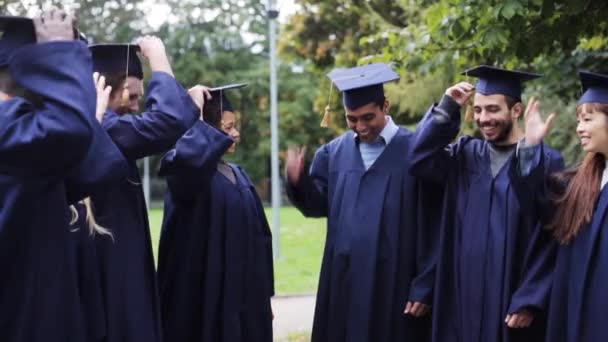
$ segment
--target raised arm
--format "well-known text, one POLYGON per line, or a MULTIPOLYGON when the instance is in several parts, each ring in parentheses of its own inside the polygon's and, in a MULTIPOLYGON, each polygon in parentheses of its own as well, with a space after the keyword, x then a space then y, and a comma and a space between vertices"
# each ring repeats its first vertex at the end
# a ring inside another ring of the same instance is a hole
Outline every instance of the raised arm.
POLYGON ((91 76, 92 72, 91 56, 87 48, 83 43, 73 41, 71 16, 56 15, 48 17, 43 21, 39 19, 34 20, 38 43, 19 48, 12 57, 8 69, 14 80, 28 90, 39 96, 42 100, 41 106, 36 106, 22 98, 16 97, 1 104, 3 114, 0 119, 0 168, 10 172, 18 172, 22 175, 62 175, 83 157, 87 150, 91 137, 91 126, 86 117, 95 113, 95 90, 91 76), (62 26, 64 32, 60 34, 52 25, 62 26), (52 24, 57 21, 65 22, 52 24))
POLYGON ((450 144, 456 137, 460 129, 460 109, 472 95, 473 86, 464 82, 447 89, 440 103, 431 107, 419 124, 415 134, 415 138, 412 150, 412 162, 410 167, 410 171, 412 175, 429 180, 440 181, 445 177, 446 173, 450 171, 453 160, 456 158, 454 148, 450 144))
POLYGON ((174 77, 162 41, 155 37, 144 37, 138 43, 144 57, 148 59, 152 72, 152 77, 148 86, 144 112, 138 115, 118 115, 109 111, 104 118, 103 125, 122 152, 129 160, 135 160, 147 156, 162 153, 173 147, 176 141, 195 123, 199 116, 200 110, 192 99, 189 94, 174 77))
POLYGON ((224 154, 232 144, 233 140, 226 134, 204 122, 200 120, 177 141, 175 148, 167 153, 161 161, 160 175, 167 178, 167 183, 172 194, 182 199, 189 199, 197 194, 196 188, 209 181, 212 174, 216 169, 218 163, 224 154))
POLYGON ((543 147, 542 140, 549 132, 552 124, 553 114, 548 117, 547 121, 543 121, 538 110, 538 102, 533 97, 528 104, 525 115, 526 123, 526 135, 525 142, 527 146, 519 147, 516 157, 510 167, 510 176, 514 190, 523 212, 527 215, 538 218, 535 230, 527 249, 522 272, 522 279, 512 297, 505 322, 510 328, 517 328, 526 327, 530 325, 536 313, 546 310, 551 288, 557 243, 548 231, 543 229, 543 225, 551 219, 553 208, 549 184, 549 176, 564 169, 564 161, 560 154, 543 147))
POLYGON ((327 216, 328 204, 328 188, 329 166, 329 149, 327 145, 323 145, 316 153, 311 166, 309 174, 304 171, 304 162, 305 148, 289 148, 287 155, 286 167, 287 179, 287 194, 292 203, 307 217, 322 217, 327 216))

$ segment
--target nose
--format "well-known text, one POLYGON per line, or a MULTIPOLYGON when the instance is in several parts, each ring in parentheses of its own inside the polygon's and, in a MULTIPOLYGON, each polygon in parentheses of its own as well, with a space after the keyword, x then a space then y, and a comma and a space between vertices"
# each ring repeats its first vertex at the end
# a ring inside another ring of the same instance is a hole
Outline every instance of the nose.
POLYGON ((358 120, 356 124, 356 131, 358 132, 365 131, 367 129, 367 125, 362 121, 364 120, 358 120))
POLYGON ((237 129, 233 129, 231 134, 234 139, 239 139, 240 137, 240 133, 237 129))
POLYGON ((477 115, 478 115, 478 121, 483 122, 488 122, 490 120, 489 116, 486 111, 482 109, 477 115))
POLYGON ((584 123, 580 122, 577 124, 576 131, 579 136, 583 134, 584 132, 583 124, 584 123))

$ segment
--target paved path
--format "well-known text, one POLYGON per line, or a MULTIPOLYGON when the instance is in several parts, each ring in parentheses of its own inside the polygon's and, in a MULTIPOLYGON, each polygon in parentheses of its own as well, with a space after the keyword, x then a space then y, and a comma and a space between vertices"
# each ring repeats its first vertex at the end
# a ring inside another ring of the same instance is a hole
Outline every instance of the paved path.
POLYGON ((277 297, 273 298, 272 305, 275 318, 273 323, 274 331, 274 336, 276 341, 283 341, 289 335, 295 333, 309 333, 312 329, 312 325, 315 303, 315 295, 306 295, 304 296, 299 296, 277 297))

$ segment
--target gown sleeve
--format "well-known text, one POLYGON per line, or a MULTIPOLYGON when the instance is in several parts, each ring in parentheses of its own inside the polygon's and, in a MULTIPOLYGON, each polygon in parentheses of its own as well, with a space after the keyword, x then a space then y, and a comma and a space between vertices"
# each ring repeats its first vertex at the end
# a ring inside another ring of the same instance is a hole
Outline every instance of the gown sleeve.
POLYGON ((161 162, 160 175, 167 178, 167 183, 171 193, 181 199, 191 199, 197 195, 197 190, 202 185, 209 181, 212 174, 216 169, 218 163, 224 154, 232 144, 233 140, 226 134, 202 121, 198 120, 191 129, 186 132, 183 137, 178 140, 174 149, 165 154, 161 162))
POLYGON ((418 224, 417 245, 416 264, 417 274, 412 281, 410 288, 409 301, 432 305, 434 288, 436 267, 438 258, 439 240, 439 235, 441 216, 437 209, 442 207, 443 193, 442 184, 433 182, 422 182, 421 189, 419 191, 418 224))
POLYGON ((456 155, 456 147, 450 144, 456 137, 460 129, 460 107, 454 100, 447 96, 444 96, 439 105, 432 106, 422 119, 415 133, 415 137, 413 146, 412 161, 410 168, 410 173, 415 176, 428 180, 435 181, 441 181, 452 168, 456 155))
POLYGON ((92 79, 92 65, 90 53, 84 44, 79 42, 50 42, 23 47, 16 52, 9 65, 10 74, 20 85, 42 97, 42 104, 39 108, 19 97, 7 101, 2 104, 4 113, 0 118, 0 169, 23 176, 56 175, 63 175, 84 156, 90 143, 92 129, 86 117, 95 113, 95 90, 92 79), (64 60, 71 60, 68 66, 64 60))
POLYGON ((171 76, 163 72, 154 72, 148 86, 144 112, 140 114, 132 114, 120 115, 110 112, 104 117, 103 126, 127 159, 134 160, 159 153, 163 153, 173 147, 176 141, 198 120, 200 112, 185 89, 171 76))
POLYGON ((543 228, 544 223, 551 219, 552 207, 550 198, 549 181, 549 176, 564 169, 564 160, 556 151, 546 151, 542 145, 538 145, 519 152, 510 166, 510 175, 515 192, 522 207, 528 215, 536 213, 539 219, 536 229, 528 247, 524 263, 522 278, 521 282, 512 296, 508 311, 509 315, 524 309, 531 309, 535 311, 546 311, 549 299, 557 248, 557 244, 550 232, 543 228))

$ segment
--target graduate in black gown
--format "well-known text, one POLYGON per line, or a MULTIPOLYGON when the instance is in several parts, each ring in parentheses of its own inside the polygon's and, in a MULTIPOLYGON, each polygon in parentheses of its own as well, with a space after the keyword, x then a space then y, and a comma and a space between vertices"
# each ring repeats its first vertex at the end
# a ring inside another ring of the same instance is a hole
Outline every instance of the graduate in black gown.
POLYGON ((112 88, 108 109, 103 117, 102 126, 129 163, 127 176, 96 191, 91 195, 98 223, 112 231, 113 239, 95 239, 100 266, 100 272, 106 318, 106 342, 154 342, 161 341, 158 292, 147 210, 139 173, 136 162, 140 158, 164 152, 173 147, 175 143, 198 118, 200 110, 189 94, 174 77, 162 41, 155 37, 146 36, 140 39, 137 45, 123 44, 104 44, 91 46, 95 70, 101 73, 112 88), (148 60, 152 73, 145 98, 145 110, 139 114, 139 101, 144 98, 142 81, 143 72, 138 50, 148 60))
POLYGON ((94 211, 94 204, 89 196, 96 190, 102 189, 109 184, 118 181, 127 176, 128 168, 128 163, 101 125, 102 120, 107 108, 111 88, 105 86, 105 78, 94 72, 93 76, 96 86, 97 94, 97 106, 96 113, 92 113, 88 118, 93 129, 92 140, 85 158, 72 170, 65 181, 67 196, 73 215, 69 228, 71 233, 70 239, 72 263, 78 284, 78 292, 81 302, 87 340, 91 342, 102 341, 106 335, 106 323, 101 284, 99 263, 95 239, 114 239, 109 227, 103 227, 96 222, 94 211))
POLYGON ((434 224, 427 225, 423 209, 433 209, 436 216, 440 204, 433 201, 438 193, 428 188, 409 174, 414 133, 396 125, 388 114, 391 105, 384 95, 383 84, 400 78, 387 64, 372 64, 367 66, 334 70, 328 75, 342 92, 347 124, 351 130, 319 148, 315 155, 309 173, 304 170, 304 150, 290 148, 287 159, 287 190, 292 203, 307 217, 328 217, 327 233, 319 283, 312 335, 313 342, 402 341, 427 341, 429 332, 428 315, 432 299, 435 243, 434 224))
POLYGON ((564 172, 548 178, 544 171, 548 162, 544 152, 547 148, 541 141, 551 128, 552 116, 543 121, 538 110, 538 102, 529 106, 526 129, 526 147, 520 148, 518 162, 512 173, 520 199, 527 206, 544 213, 545 222, 559 244, 549 307, 547 334, 546 342, 592 342, 608 340, 608 326, 605 321, 608 298, 605 291, 608 287, 608 224, 606 216, 608 209, 608 171, 606 159, 608 155, 608 75, 604 75, 581 71, 580 76, 584 91, 578 105, 576 113, 578 124, 576 131, 586 155, 580 164, 564 172))
MULTIPOLYGON (((484 139, 463 136, 451 143, 457 136, 460 128, 460 109, 473 95, 474 85, 464 82, 449 88, 440 103, 432 107, 418 126, 412 165, 412 173, 422 178, 442 180, 446 188, 442 216, 439 259, 437 265, 433 317, 433 342, 539 341, 543 339, 544 323, 551 283, 552 259, 554 252, 549 235, 541 229, 538 213, 521 206, 513 190, 508 171, 518 141, 524 137, 518 121, 523 114, 521 99, 522 82, 540 77, 538 75, 484 66, 480 66, 462 73, 479 78, 473 100, 473 116, 484 139)), ((546 174, 563 168, 563 159, 557 151, 548 148, 544 151, 548 166, 546 174)))
POLYGON ((159 250, 159 263, 158 272, 161 300, 164 341, 213 342, 272 342, 272 314, 269 301, 274 292, 271 234, 261 201, 250 178, 242 168, 224 161, 223 156, 234 152, 239 138, 234 110, 223 92, 235 86, 226 86, 211 92, 213 98, 205 104, 202 118, 177 142, 175 149, 168 152, 162 160, 161 175, 167 177, 168 191, 165 198, 165 211, 159 250))
POLYGON ((34 19, 0 16, 0 29, 4 32, 0 41, 0 161, 0 310, 0 340, 4 342, 42 341, 59 342, 88 342, 85 332, 85 324, 70 252, 69 210, 64 179, 85 156, 91 141, 92 127, 88 118, 95 115, 95 90, 92 78, 92 60, 86 44, 74 40, 73 17, 53 8, 34 19))

